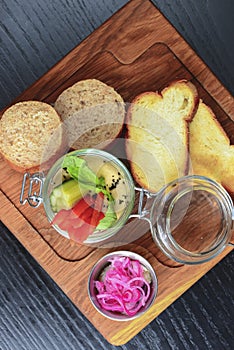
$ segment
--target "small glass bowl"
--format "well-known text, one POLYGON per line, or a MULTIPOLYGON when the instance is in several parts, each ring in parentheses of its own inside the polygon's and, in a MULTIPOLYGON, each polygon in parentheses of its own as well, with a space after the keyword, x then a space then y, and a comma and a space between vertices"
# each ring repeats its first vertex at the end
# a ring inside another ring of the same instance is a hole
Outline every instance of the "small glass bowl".
POLYGON ((108 254, 102 257, 93 267, 90 273, 88 281, 88 294, 91 302, 94 307, 99 313, 108 318, 112 320, 119 321, 128 321, 132 320, 141 316, 148 311, 154 302, 157 295, 158 285, 157 278, 154 270, 150 263, 144 258, 140 255, 134 252, 128 251, 117 251, 108 254), (110 259, 115 257, 128 257, 132 260, 136 260, 140 262, 144 269, 145 269, 149 272, 151 277, 150 290, 150 295, 146 303, 134 316, 130 316, 123 314, 117 312, 104 310, 100 305, 96 297, 97 291, 95 286, 95 282, 99 279, 100 275, 103 271, 110 263, 110 259))
MULTIPOLYGON (((108 239, 114 236, 124 225, 129 218, 133 208, 135 199, 135 189, 133 181, 131 176, 129 172, 122 162, 117 158, 109 153, 95 149, 85 149, 71 152, 62 157, 58 160, 55 163, 49 171, 45 179, 42 196, 43 198, 43 202, 46 214, 49 221, 51 223, 55 215, 55 214, 51 208, 50 201, 50 195, 56 183, 59 184, 62 182, 61 168, 64 158, 68 155, 73 155, 79 157, 93 159, 93 160, 97 159, 101 160, 105 162, 111 162, 111 163, 121 175, 124 178, 128 203, 125 207, 121 215, 113 226, 105 230, 100 231, 96 231, 87 238, 83 243, 89 245, 98 245, 98 243, 103 242, 108 239)), ((60 229, 57 225, 53 225, 57 232, 64 236, 64 237, 69 238, 68 233, 64 230, 60 229)))

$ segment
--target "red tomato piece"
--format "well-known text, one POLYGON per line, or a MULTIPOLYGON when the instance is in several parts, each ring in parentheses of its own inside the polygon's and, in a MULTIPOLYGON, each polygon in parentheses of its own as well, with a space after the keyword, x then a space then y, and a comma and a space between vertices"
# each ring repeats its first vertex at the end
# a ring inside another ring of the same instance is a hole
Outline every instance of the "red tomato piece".
POLYGON ((93 233, 100 220, 104 218, 104 214, 102 211, 104 197, 103 193, 99 193, 96 197, 88 195, 81 199, 72 209, 68 210, 63 209, 58 212, 51 223, 52 225, 56 225, 62 230, 66 231, 71 239, 79 243, 81 243, 86 240, 89 235, 93 233))
POLYGON ((88 208, 94 205, 95 199, 94 197, 90 195, 86 195, 86 196, 82 198, 82 199, 78 201, 72 209, 72 210, 78 217, 88 208))
POLYGON ((76 237, 77 232, 77 228, 73 227, 70 227, 68 231, 68 236, 69 234, 70 239, 78 243, 80 243, 78 237, 76 237))
POLYGON ((88 223, 89 225, 93 211, 93 209, 92 207, 88 207, 80 216, 81 217, 76 216, 76 214, 72 213, 74 214, 70 215, 70 219, 69 224, 74 227, 77 228, 81 227, 84 223, 88 223))
POLYGON ((90 224, 90 221, 93 214, 94 209, 92 207, 88 207, 79 217, 79 219, 86 223, 90 224))
POLYGON ((84 223, 81 227, 77 228, 72 228, 68 233, 71 239, 79 243, 83 243, 94 230, 88 223, 84 223))
POLYGON ((74 213, 72 209, 69 210, 69 215, 68 216, 69 220, 76 220, 78 218, 76 214, 74 213))
POLYGON ((68 217, 70 213, 70 210, 61 209, 54 217, 51 223, 52 225, 56 225, 60 226, 60 224, 67 220, 68 217))
MULTIPOLYGON (((70 226, 68 232, 70 239, 78 243, 83 243, 88 237, 91 234, 95 231, 96 226, 91 226, 90 224, 86 223, 82 223, 82 225, 76 226, 73 224, 70 226)), ((98 224, 100 220, 104 218, 104 213, 100 212, 99 215, 97 224, 98 224)), ((79 223, 81 223, 81 220, 79 220, 79 223)), ((78 223, 78 220, 77 221, 78 223)))
POLYGON ((69 221, 70 220, 66 219, 63 221, 58 225, 60 229, 67 232, 69 227, 69 221))
POLYGON ((72 227, 77 229, 78 228, 83 225, 84 221, 79 219, 78 217, 75 219, 70 220, 69 225, 72 227))
POLYGON ((94 204, 94 208, 91 220, 90 222, 91 226, 96 227, 100 220, 99 219, 99 215, 102 210, 104 199, 104 194, 102 193, 98 193, 96 200, 94 204))
POLYGON ((98 226, 99 223, 105 216, 106 215, 102 212, 99 213, 98 221, 96 226, 98 226))

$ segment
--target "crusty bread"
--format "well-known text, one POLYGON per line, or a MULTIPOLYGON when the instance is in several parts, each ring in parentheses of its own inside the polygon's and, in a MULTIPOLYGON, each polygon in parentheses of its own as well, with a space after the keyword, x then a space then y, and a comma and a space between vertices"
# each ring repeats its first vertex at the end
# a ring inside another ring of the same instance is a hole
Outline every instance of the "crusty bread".
POLYGON ((0 121, 0 151, 3 157, 9 164, 12 168, 20 172, 43 170, 51 166, 51 164, 59 155, 65 145, 61 125, 61 119, 53 107, 45 103, 37 101, 23 101, 15 104, 5 110, 0 121))
POLYGON ((219 123, 210 107, 208 106, 200 100, 198 109, 190 125, 190 154, 192 165, 192 170, 194 174, 206 176, 220 183, 230 192, 234 193, 234 146, 230 145, 230 141, 227 135, 219 123))
POLYGON ((191 121, 196 111, 198 102, 198 95, 195 86, 191 83, 185 80, 181 80, 172 83, 160 93, 156 92, 150 92, 142 93, 134 99, 128 110, 126 121, 127 127, 126 150, 127 156, 130 162, 132 174, 138 184, 152 192, 156 192, 167 183, 177 178, 187 174, 189 166, 188 157, 188 125, 191 121))
POLYGON ((96 79, 87 79, 76 83, 62 92, 58 97, 55 103, 55 108, 61 117, 65 125, 67 131, 69 142, 69 146, 74 149, 91 148, 104 148, 112 142, 120 133, 124 124, 125 114, 125 106, 122 97, 110 86, 96 79))

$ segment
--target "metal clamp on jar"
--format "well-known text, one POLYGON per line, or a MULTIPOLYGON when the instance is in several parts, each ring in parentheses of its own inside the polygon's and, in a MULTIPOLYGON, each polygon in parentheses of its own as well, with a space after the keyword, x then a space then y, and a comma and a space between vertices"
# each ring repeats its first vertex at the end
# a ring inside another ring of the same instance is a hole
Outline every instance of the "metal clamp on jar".
MULTIPOLYGON (((117 158, 107 152, 94 149, 83 150, 71 152, 59 159, 52 167, 46 177, 43 172, 32 175, 28 174, 24 175, 20 200, 21 204, 29 203, 32 207, 37 207, 43 202, 46 214, 50 223, 52 222, 55 214, 50 205, 50 195, 54 187, 61 182, 61 170, 64 158, 68 155, 90 159, 95 161, 99 159, 104 162, 110 162, 116 169, 122 179, 124 179, 126 204, 117 220, 110 228, 92 233, 82 244, 101 246, 100 243, 108 242, 108 246, 116 246, 116 242, 121 242, 115 239, 121 229, 130 231, 131 227, 127 221, 135 218, 148 222, 154 241, 163 253, 172 260, 185 264, 199 264, 210 260, 223 251, 228 245, 232 245, 231 241, 234 212, 232 199, 228 193, 221 185, 210 179, 202 176, 192 175, 180 178, 166 185, 157 193, 151 193, 143 188, 135 187, 133 180, 126 166, 117 158), (138 203, 136 213, 132 213, 137 193, 139 193, 138 203), (24 194, 27 180, 30 180, 26 199, 24 194)), ((68 233, 54 224, 53 225, 57 232, 69 239, 68 233)), ((129 243, 137 238, 129 232, 129 243)), ((146 231, 138 233, 142 236, 146 231)))

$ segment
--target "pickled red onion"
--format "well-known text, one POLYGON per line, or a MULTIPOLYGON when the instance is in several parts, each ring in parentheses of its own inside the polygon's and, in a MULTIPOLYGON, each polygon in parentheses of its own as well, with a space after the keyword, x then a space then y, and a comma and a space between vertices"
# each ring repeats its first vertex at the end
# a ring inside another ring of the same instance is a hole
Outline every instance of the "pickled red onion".
POLYGON ((129 257, 116 257, 111 260, 107 270, 103 272, 101 280, 95 282, 95 286, 97 290, 97 299, 101 307, 105 310, 116 311, 129 316, 134 316, 146 303, 150 295, 150 285, 144 277, 144 271, 142 266, 139 261, 130 259, 129 257))

